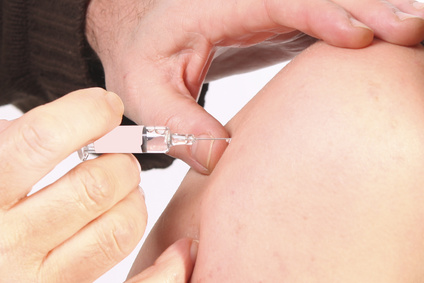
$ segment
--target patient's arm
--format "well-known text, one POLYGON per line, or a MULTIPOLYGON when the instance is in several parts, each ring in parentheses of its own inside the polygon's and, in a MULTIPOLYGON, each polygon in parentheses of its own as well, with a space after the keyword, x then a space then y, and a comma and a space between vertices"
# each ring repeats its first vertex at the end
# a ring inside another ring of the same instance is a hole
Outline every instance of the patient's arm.
POLYGON ((133 272, 150 265, 163 250, 177 239, 187 236, 198 237, 200 241, 199 252, 192 280, 206 282, 342 282, 424 282, 424 48, 406 48, 376 41, 371 47, 359 50, 338 49, 321 43, 316 44, 300 55, 275 77, 228 125, 233 140, 211 176, 203 176, 191 170, 143 247, 133 272))

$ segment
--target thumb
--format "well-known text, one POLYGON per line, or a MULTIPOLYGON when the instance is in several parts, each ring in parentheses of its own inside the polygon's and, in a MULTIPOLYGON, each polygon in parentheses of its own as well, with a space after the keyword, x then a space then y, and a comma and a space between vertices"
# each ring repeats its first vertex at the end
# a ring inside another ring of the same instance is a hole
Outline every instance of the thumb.
MULTIPOLYGON (((169 128, 172 133, 185 134, 191 134, 201 138, 229 138, 228 134, 223 125, 203 109, 190 94, 182 94, 178 93, 170 86, 163 85, 149 89, 149 95, 133 96, 134 100, 126 103, 126 115, 131 119, 138 124, 146 126, 165 126, 169 128)), ((197 171, 204 174, 209 174, 214 168, 228 144, 226 141, 220 140, 213 141, 209 140, 198 140, 191 146, 175 146, 171 148, 169 155, 181 159, 197 171)))
POLYGON ((169 247, 155 262, 152 266, 130 279, 127 283, 153 283, 166 282, 175 283, 179 282, 184 283, 188 281, 191 276, 197 255, 198 241, 186 238, 178 241, 169 247))
POLYGON ((0 133, 4 130, 9 126, 11 122, 7 120, 0 119, 0 133))

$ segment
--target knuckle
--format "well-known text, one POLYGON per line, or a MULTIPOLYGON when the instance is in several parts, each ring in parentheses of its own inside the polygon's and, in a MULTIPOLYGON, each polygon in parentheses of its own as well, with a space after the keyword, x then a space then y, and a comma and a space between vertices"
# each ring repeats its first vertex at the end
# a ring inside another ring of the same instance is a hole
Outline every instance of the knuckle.
POLYGON ((143 227, 143 223, 135 216, 129 216, 127 217, 118 217, 114 220, 110 221, 104 226, 100 230, 98 233, 98 238, 97 243, 102 253, 107 260, 111 262, 116 262, 121 260, 129 254, 135 247, 141 238, 144 230, 143 227))
POLYGON ((52 116, 44 112, 43 115, 35 115, 29 119, 29 122, 23 125, 21 134, 23 145, 19 145, 18 149, 24 152, 28 158, 47 159, 57 154, 62 148, 65 141, 63 137, 56 129, 63 129, 65 125, 60 125, 59 120, 52 116))
POLYGON ((73 177, 76 181, 70 183, 77 185, 77 201, 88 211, 93 212, 100 211, 111 205, 114 199, 115 193, 115 189, 110 175, 102 168, 91 163, 89 166, 80 166, 75 168, 72 173, 73 177))
POLYGON ((102 120, 109 121, 113 121, 119 123, 124 110, 122 102, 120 98, 116 94, 109 92, 104 89, 100 88, 91 88, 89 89, 81 90, 76 93, 82 96, 85 102, 85 107, 92 109, 91 113, 94 114, 100 115, 102 120), (87 95, 87 91, 89 91, 90 95, 87 95))
MULTIPOLYGON (((37 247, 33 247, 28 244, 33 233, 32 234, 34 223, 25 217, 18 219, 11 214, 0 215, 0 223, 2 223, 2 228, 5 233, 0 233, 0 273, 8 278, 7 275, 18 271, 19 268, 29 262, 33 263, 44 257, 45 253, 41 252, 37 247), (23 265, 19 266, 15 264, 18 260, 23 265), (27 253, 30 247, 31 252, 27 253), (8 270, 8 273, 4 273, 5 270, 8 270)), ((3 277, 0 281, 3 282, 2 280, 7 280, 3 277)), ((28 265, 29 269, 32 266, 28 265)))

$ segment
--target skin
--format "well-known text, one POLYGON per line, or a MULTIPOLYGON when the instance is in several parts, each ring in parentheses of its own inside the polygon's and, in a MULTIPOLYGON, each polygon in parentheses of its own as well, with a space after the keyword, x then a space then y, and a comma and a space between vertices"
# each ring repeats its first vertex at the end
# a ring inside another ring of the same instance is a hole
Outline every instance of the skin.
MULTIPOLYGON (((33 186, 62 160, 76 150, 102 136, 120 124, 123 112, 123 104, 117 95, 101 89, 88 89, 74 92, 56 101, 34 109, 14 121, 0 120, 0 273, 2 282, 92 282, 128 255, 138 243, 144 232, 147 218, 144 196, 138 186, 140 182, 140 169, 137 161, 132 155, 116 154, 104 155, 96 159, 81 163, 57 181, 30 196, 28 194, 33 186)), ((197 243, 187 238, 179 241, 162 255, 149 272, 133 282, 185 282, 191 274, 197 250, 197 243), (166 268, 168 273, 162 272, 166 268)))
MULTIPOLYGON (((402 45, 414 45, 424 39, 424 11, 421 6, 409 0, 393 0, 389 1, 373 0, 283 0, 215 1, 201 0, 197 1, 181 0, 91 0, 88 6, 86 32, 88 41, 99 57, 104 67, 107 89, 118 93, 124 102, 126 115, 139 124, 168 126, 172 131, 212 137, 227 137, 228 133, 221 124, 195 103, 199 90, 204 81, 258 68, 291 58, 310 45, 312 40, 298 40, 297 36, 301 32, 336 46, 352 48, 361 48, 370 44, 374 36, 389 42, 402 45)), ((203 144, 191 151, 187 149, 174 149, 169 153, 185 161, 197 171, 207 175, 212 171, 225 149, 225 144, 203 144)))
POLYGON ((200 241, 199 252, 191 282, 423 282, 424 245, 422 238, 424 231, 424 189, 424 98, 423 93, 424 47, 402 47, 376 40, 370 47, 358 50, 340 49, 319 41, 288 64, 226 127, 233 139, 217 166, 209 177, 190 171, 144 245, 132 271, 137 272, 152 262, 161 251, 178 238, 187 236, 198 237, 200 241))

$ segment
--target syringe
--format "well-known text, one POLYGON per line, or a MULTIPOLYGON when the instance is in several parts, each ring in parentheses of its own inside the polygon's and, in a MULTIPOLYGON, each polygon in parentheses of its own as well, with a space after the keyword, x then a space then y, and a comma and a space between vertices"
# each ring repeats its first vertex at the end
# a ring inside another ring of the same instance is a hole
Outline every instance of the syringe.
POLYGON ((167 153, 172 146, 183 145, 191 145, 196 142, 202 140, 221 140, 228 143, 232 140, 229 138, 199 138, 189 134, 183 134, 171 133, 168 127, 156 126, 119 126, 101 138, 90 144, 84 147, 78 151, 79 158, 84 161, 88 159, 91 154, 114 153, 167 153))

